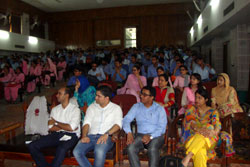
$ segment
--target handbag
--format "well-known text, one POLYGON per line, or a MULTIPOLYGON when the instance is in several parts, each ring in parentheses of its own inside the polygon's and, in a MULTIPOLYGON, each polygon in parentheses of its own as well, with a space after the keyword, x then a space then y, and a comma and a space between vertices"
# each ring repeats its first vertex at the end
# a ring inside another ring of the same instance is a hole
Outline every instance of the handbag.
POLYGON ((159 165, 159 167, 182 167, 182 159, 177 157, 171 156, 165 156, 161 157, 159 165))

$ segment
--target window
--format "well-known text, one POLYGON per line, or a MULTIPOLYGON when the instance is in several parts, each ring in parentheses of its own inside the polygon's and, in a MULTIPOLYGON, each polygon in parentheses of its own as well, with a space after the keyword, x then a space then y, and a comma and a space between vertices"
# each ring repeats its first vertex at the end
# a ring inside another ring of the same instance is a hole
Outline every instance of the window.
POLYGON ((129 28, 125 28, 125 48, 134 47, 138 46, 136 44, 136 34, 137 28, 135 27, 131 27, 129 28))

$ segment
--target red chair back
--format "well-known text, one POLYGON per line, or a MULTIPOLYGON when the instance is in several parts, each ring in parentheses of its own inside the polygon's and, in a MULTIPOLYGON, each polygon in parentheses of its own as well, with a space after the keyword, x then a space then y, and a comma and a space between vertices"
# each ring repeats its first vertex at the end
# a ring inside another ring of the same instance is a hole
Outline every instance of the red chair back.
POLYGON ((111 87, 112 88, 112 92, 116 92, 117 88, 117 83, 110 80, 103 80, 105 81, 101 81, 98 85, 99 86, 106 85, 111 87))
POLYGON ((123 116, 125 116, 133 105, 136 103, 137 103, 136 97, 133 95, 127 94, 123 94, 121 95, 117 95, 112 98, 112 102, 116 104, 120 105, 120 108, 121 106, 123 112, 123 116))
POLYGON ((216 87, 217 84, 216 81, 213 81, 209 82, 205 82, 204 81, 203 86, 205 86, 205 87, 208 92, 210 98, 211 96, 211 94, 212 88, 216 87))

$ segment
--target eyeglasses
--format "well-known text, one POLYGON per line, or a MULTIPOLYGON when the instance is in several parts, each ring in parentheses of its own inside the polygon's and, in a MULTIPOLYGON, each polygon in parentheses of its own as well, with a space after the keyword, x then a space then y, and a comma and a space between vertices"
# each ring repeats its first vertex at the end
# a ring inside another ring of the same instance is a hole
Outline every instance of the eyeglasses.
POLYGON ((185 69, 180 69, 180 71, 185 71, 185 69))
POLYGON ((134 72, 138 70, 134 69, 132 71, 134 72))
POLYGON ((141 92, 140 95, 146 97, 147 96, 151 96, 151 95, 141 92))

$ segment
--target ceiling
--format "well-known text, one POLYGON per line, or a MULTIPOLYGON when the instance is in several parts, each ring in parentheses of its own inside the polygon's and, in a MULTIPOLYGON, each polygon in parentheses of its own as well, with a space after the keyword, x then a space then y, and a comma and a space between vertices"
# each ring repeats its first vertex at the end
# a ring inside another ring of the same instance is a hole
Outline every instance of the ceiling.
POLYGON ((192 2, 192 0, 20 0, 31 5, 43 11, 48 12, 54 12, 69 11, 76 10, 89 9, 104 8, 117 7, 126 6, 145 5, 156 4, 177 3, 188 2, 192 2))

